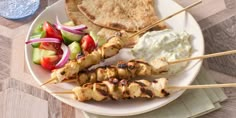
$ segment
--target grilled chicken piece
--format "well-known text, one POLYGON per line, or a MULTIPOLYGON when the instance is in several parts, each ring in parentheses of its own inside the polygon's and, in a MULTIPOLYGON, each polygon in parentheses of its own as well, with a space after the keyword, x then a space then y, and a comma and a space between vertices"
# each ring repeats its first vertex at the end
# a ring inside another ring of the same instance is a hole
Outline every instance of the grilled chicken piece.
POLYGON ((54 70, 51 75, 51 78, 53 78, 59 82, 67 78, 71 77, 75 74, 76 74, 81 71, 90 67, 93 65, 99 64, 101 61, 105 59, 113 56, 117 54, 121 48, 122 49, 124 46, 124 40, 121 39, 120 36, 115 36, 117 37, 112 37, 108 42, 103 45, 103 46, 89 54, 75 61, 71 61, 67 63, 64 67, 57 69, 54 70))
MULTIPOLYGON (((116 78, 120 80, 121 79, 125 78, 126 79, 130 79, 139 76, 145 76, 156 75, 168 71, 167 66, 168 64, 164 59, 160 60, 153 66, 147 63, 142 61, 132 60, 128 62, 121 61, 119 62, 115 65, 107 66, 103 67, 99 67, 93 70, 85 72, 81 72, 74 76, 69 79, 76 79, 79 86, 87 83, 92 83, 99 82, 110 79, 111 78, 116 78), (159 64, 161 64, 161 66, 156 66, 159 64)), ((68 80, 64 80, 65 83, 68 80)))
POLYGON ((105 81, 98 83, 89 83, 79 87, 75 87, 72 91, 73 91, 76 99, 81 102, 91 100, 100 101, 108 99, 113 99, 115 100, 132 98, 149 98, 160 97, 160 98, 168 96, 170 94, 166 91, 167 79, 165 78, 156 79, 153 81, 143 80, 129 81, 124 79, 120 81, 117 80, 119 79, 114 78, 107 81, 105 81))

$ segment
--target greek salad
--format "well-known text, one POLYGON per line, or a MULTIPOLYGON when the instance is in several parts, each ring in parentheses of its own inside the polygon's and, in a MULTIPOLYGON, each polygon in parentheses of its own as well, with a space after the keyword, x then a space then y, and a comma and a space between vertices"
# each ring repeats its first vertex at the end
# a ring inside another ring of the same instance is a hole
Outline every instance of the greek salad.
POLYGON ((29 44, 31 44, 32 48, 33 48, 32 53, 32 59, 33 63, 40 65, 45 69, 47 70, 51 70, 62 67, 63 66, 70 60, 75 60, 81 57, 90 53, 94 50, 102 45, 106 42, 106 39, 99 37, 96 33, 87 31, 87 26, 83 25, 74 26, 73 22, 71 21, 61 24, 58 18, 56 18, 56 22, 55 24, 49 23, 51 22, 46 21, 43 23, 38 25, 34 30, 30 38, 27 42, 24 43, 29 44))

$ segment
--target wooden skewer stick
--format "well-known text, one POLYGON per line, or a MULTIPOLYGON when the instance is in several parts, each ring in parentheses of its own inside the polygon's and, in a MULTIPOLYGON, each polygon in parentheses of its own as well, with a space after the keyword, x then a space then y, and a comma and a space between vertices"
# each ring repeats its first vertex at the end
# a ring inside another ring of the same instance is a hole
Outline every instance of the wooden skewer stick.
POLYGON ((204 59, 208 58, 221 56, 233 54, 236 54, 236 50, 230 50, 232 51, 228 51, 216 53, 204 55, 190 58, 182 59, 170 62, 168 62, 169 64, 173 64, 189 61, 199 59, 204 59))
POLYGON ((142 33, 154 27, 158 24, 176 15, 193 7, 203 2, 202 1, 202 0, 199 1, 194 3, 186 7, 181 10, 174 13, 162 19, 155 22, 150 25, 149 25, 146 27, 135 33, 128 38, 128 39, 133 38, 133 37, 142 33))
MULTIPOLYGON (((154 24, 148 25, 148 26, 144 28, 132 35, 128 38, 126 39, 129 39, 146 31, 147 30, 151 29, 152 28, 161 22, 162 22, 180 13, 197 5, 201 3, 203 1, 201 0, 197 2, 192 4, 193 5, 190 5, 186 7, 181 10, 174 13, 173 14, 166 17, 153 23, 154 24)), ((47 84, 57 79, 53 78, 49 80, 48 80, 39 86, 42 86, 47 84)))
MULTIPOLYGON (((236 87, 236 83, 229 83, 225 84, 215 84, 201 85, 196 85, 182 86, 168 86, 167 89, 181 89, 185 90, 190 89, 200 89, 215 88, 223 88, 232 87, 236 87)), ((74 92, 69 90, 68 91, 54 92, 51 93, 53 94, 74 94, 74 92)))
POLYGON ((74 92, 70 90, 66 91, 58 92, 52 92, 52 94, 74 94, 74 92))
POLYGON ((229 83, 225 84, 215 84, 201 85, 196 85, 182 86, 170 86, 166 88, 170 89, 197 89, 212 88, 221 88, 232 87, 236 87, 236 83, 229 83))
MULTIPOLYGON (((48 80, 47 81, 40 85, 40 87, 50 83, 54 83, 52 82, 56 80, 57 79, 53 78, 48 80)), ((65 83, 76 82, 78 80, 76 79, 66 79, 61 82, 65 83)))
POLYGON ((68 83, 73 82, 71 83, 76 82, 77 82, 77 79, 68 79, 64 80, 61 82, 68 83))
POLYGON ((48 80, 47 81, 40 85, 41 88, 43 86, 56 80, 57 79, 53 78, 48 80))

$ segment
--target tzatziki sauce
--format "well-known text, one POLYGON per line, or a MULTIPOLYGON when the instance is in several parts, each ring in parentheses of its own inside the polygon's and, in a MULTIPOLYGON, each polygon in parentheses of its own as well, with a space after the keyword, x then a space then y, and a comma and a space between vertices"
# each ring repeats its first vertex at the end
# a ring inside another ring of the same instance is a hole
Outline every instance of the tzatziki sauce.
MULTIPOLYGON (((187 58, 191 55, 191 48, 192 48, 191 44, 191 40, 190 36, 187 32, 183 31, 181 32, 177 32, 171 29, 164 29, 166 30, 157 31, 153 31, 145 33, 142 37, 140 37, 136 45, 133 47, 132 52, 135 57, 139 59, 142 59, 148 62, 153 60, 156 59, 165 57, 168 62, 180 59, 187 58)), ((187 64, 185 61, 184 63, 174 64, 169 66, 169 74, 174 74, 178 72, 184 68, 187 64)))

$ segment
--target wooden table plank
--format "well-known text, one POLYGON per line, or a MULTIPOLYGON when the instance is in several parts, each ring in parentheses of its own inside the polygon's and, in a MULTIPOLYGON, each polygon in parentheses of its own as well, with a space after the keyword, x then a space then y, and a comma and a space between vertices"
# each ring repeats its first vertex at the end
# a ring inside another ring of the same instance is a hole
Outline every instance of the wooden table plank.
MULTIPOLYGON (((234 16, 222 22, 203 31, 205 42, 206 46, 205 47, 206 53, 212 53, 219 52, 236 49, 236 16, 234 16)), ((208 59, 207 61, 209 68, 221 72, 234 76, 236 76, 236 71, 235 73, 236 67, 236 55, 228 55, 230 56, 225 56, 221 57, 213 58, 208 59)))
POLYGON ((41 99, 28 94, 20 91, 16 89, 10 88, 0 93, 2 97, 0 97, 1 107, 3 108, 2 111, 2 118, 44 118, 48 117, 48 105, 47 101, 41 99))
MULTIPOLYGON (((214 1, 216 0, 203 0, 202 4, 199 5, 189 10, 196 19, 197 20, 199 21, 208 17, 215 14, 216 13, 221 11, 227 8, 226 7, 224 0, 217 0, 217 2, 214 1), (215 5, 212 5, 213 4, 215 5)), ((184 6, 190 5, 192 3, 196 1, 197 0, 175 0, 175 1, 184 6)))
POLYGON ((75 118, 76 114, 75 115, 76 110, 72 107, 64 103, 62 103, 61 106, 62 106, 61 110, 62 114, 62 118, 67 118, 65 117, 71 118, 75 118))

